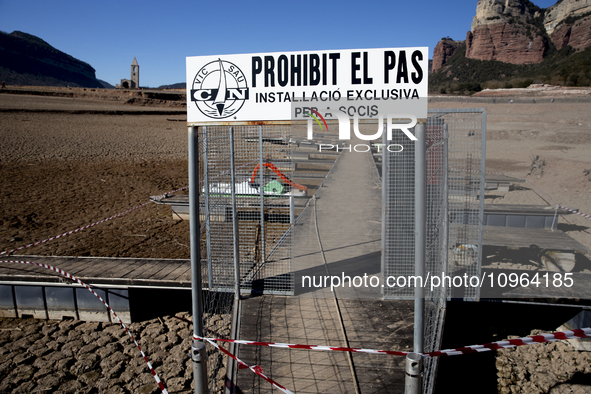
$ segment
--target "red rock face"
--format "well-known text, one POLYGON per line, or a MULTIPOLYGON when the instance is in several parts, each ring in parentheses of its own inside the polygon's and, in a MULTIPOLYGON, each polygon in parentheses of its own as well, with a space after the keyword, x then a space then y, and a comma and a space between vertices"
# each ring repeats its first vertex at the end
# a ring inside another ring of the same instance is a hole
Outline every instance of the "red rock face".
POLYGON ((432 72, 438 71, 456 51, 459 44, 459 42, 446 39, 439 41, 434 50, 432 68, 432 72))
POLYGON ((483 60, 495 60, 515 64, 525 64, 538 63, 542 61, 545 53, 545 42, 544 38, 533 33, 533 40, 529 39, 526 33, 526 27, 520 24, 497 23, 494 24, 475 27, 474 32, 468 32, 466 40, 467 45, 466 52, 466 57, 469 58, 483 60))
POLYGON ((558 50, 562 49, 564 46, 568 45, 571 35, 572 25, 567 25, 563 24, 554 30, 550 37, 552 41, 558 50))
POLYGON ((582 50, 590 46, 591 46, 591 16, 589 16, 576 21, 574 24, 560 24, 550 36, 557 49, 560 49, 567 45, 571 46, 577 50, 582 50))

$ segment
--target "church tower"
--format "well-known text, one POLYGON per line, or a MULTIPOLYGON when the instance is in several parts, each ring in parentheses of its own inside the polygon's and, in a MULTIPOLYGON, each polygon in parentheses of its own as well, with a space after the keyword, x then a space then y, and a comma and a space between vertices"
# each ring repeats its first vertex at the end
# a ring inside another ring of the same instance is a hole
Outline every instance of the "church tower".
POLYGON ((130 77, 131 82, 130 87, 133 88, 139 88, 139 66, 135 57, 134 58, 134 59, 131 66, 131 79, 130 77))

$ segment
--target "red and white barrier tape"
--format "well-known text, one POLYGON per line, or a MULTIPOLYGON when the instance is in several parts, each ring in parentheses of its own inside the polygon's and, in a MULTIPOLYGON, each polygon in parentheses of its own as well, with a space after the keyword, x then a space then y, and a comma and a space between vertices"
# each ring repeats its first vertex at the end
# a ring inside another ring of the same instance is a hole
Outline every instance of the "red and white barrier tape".
MULTIPOLYGON (((142 204, 110 217, 101 220, 85 226, 66 232, 62 234, 58 235, 39 241, 22 246, 15 249, 0 252, 0 256, 2 255, 9 254, 28 248, 43 244, 56 239, 79 232, 119 217, 129 213, 150 204, 151 200, 142 204)), ((187 186, 180 188, 163 194, 157 197, 161 198, 168 195, 188 188, 187 186)))
POLYGON ((175 193, 179 191, 185 190, 185 189, 189 188, 189 186, 185 186, 180 188, 179 188, 165 193, 158 196, 156 196, 156 198, 160 198, 165 197, 170 194, 175 193))
MULTIPOLYGON (((289 390, 265 375, 259 365, 250 366, 214 342, 222 342, 269 347, 326 351, 337 351, 376 354, 383 354, 405 356, 411 352, 401 351, 381 350, 357 348, 338 347, 317 345, 309 345, 252 341, 217 338, 209 338, 193 336, 194 340, 206 341, 239 363, 239 369, 249 369, 286 394, 293 394, 289 390)), ((571 339, 591 337, 591 327, 526 337, 483 344, 431 352, 422 354, 422 357, 434 357, 476 353, 513 347, 571 339)), ((65 277, 74 281, 87 289, 100 300, 119 322, 139 350, 162 393, 167 394, 167 390, 155 371, 138 343, 130 331, 120 318, 102 298, 89 286, 73 275, 59 268, 50 265, 26 261, 17 261, 5 260, 0 263, 29 264, 54 271, 65 277)))
MULTIPOLYGON (((538 343, 551 342, 563 340, 580 338, 591 337, 591 327, 585 328, 539 335, 490 343, 436 351, 422 354, 423 357, 434 357, 456 355, 481 352, 534 344, 538 343)), ((205 340, 211 343, 212 341, 234 343, 248 345, 294 349, 300 349, 326 351, 338 351, 362 353, 377 354, 383 354, 405 356, 411 352, 403 351, 396 351, 340 347, 278 343, 226 339, 218 338, 205 338, 193 337, 197 340, 205 340)))
POLYGON ((9 254, 28 248, 49 242, 50 241, 69 235, 73 234, 78 232, 108 221, 124 215, 145 206, 151 202, 147 202, 142 204, 123 212, 93 223, 67 232, 59 235, 55 236, 39 241, 14 249, 6 251, 0 252, 0 256, 5 254, 9 254))
POLYGON ((239 365, 239 369, 245 369, 247 368, 265 380, 284 393, 289 394, 293 394, 291 391, 281 385, 265 375, 262 369, 259 365, 251 366, 248 365, 231 353, 222 347, 218 346, 215 341, 208 338, 201 338, 208 342, 216 348, 221 351, 228 356, 237 361, 239 365))
MULTIPOLYGON (((129 213, 145 206, 153 202, 158 203, 158 200, 170 194, 187 189, 190 186, 184 186, 184 187, 174 190, 168 192, 154 197, 149 201, 137 206, 120 213, 85 226, 55 236, 10 250, 0 252, 0 256, 13 253, 21 250, 43 244, 53 240, 58 239, 65 236, 73 234, 78 232, 95 226, 119 217, 129 213)), ((248 166, 258 161, 253 161, 242 166, 237 167, 237 169, 248 166)), ((217 175, 220 176, 225 174, 223 172, 217 175)), ((227 169, 226 173, 230 173, 227 169)), ((203 180, 200 182, 203 183, 203 180)))
POLYGON ((479 345, 475 345, 452 349, 442 350, 424 354, 424 356, 431 357, 456 355, 474 353, 501 349, 534 344, 551 342, 572 339, 591 337, 591 327, 585 328, 553 333, 530 336, 521 338, 495 342, 479 345))
POLYGON ((263 342, 257 341, 235 340, 219 338, 201 338, 193 336, 195 340, 206 340, 209 342, 213 341, 233 343, 258 346, 294 349, 316 350, 323 351, 332 351, 355 352, 359 353, 382 354, 405 356, 411 352, 379 350, 357 348, 337 347, 333 346, 311 345, 280 343, 263 342))
MULTIPOLYGON (((75 276, 59 268, 50 265, 27 261, 3 260, 0 263, 28 264, 54 271, 63 276, 76 282, 87 289, 96 297, 100 300, 119 322, 138 349, 147 365, 157 384, 163 394, 168 394, 168 393, 163 383, 160 379, 137 341, 129 329, 110 306, 88 285, 75 276)), ((235 360, 239 363, 239 368, 243 369, 247 368, 264 379, 278 389, 287 394, 293 394, 291 391, 281 385, 265 375, 261 367, 257 365, 253 366, 248 365, 225 349, 217 345, 214 341, 207 338, 202 338, 211 344, 216 348, 235 360)))
POLYGON ((574 214, 584 217, 588 219, 591 219, 591 215, 580 212, 576 210, 574 210, 570 208, 559 205, 558 206, 558 207, 566 210, 574 214))
MULTIPOLYGON (((120 213, 85 226, 64 233, 59 235, 53 236, 49 238, 26 245, 10 250, 0 252, 0 256, 13 253, 21 250, 43 244, 56 239, 79 232, 119 217, 129 213, 145 206, 152 202, 159 203, 158 200, 170 194, 187 189, 190 186, 184 186, 184 187, 174 190, 168 192, 154 197, 149 201, 137 206, 120 213)), ((255 160, 244 165, 237 167, 237 169, 248 166, 259 161, 255 160)), ((229 173, 230 170, 228 170, 216 175, 221 177, 225 173, 229 173)), ((201 183, 203 183, 202 179, 201 183)))
POLYGON ((0 261, 0 263, 7 263, 30 264, 54 271, 65 277, 74 281, 86 288, 100 300, 119 322, 138 349, 147 365, 157 384, 163 394, 168 394, 167 390, 150 363, 147 357, 134 337, 128 328, 119 317, 103 299, 89 286, 73 275, 61 269, 46 264, 42 264, 28 261, 11 261, 8 260, 4 261, 0 261))

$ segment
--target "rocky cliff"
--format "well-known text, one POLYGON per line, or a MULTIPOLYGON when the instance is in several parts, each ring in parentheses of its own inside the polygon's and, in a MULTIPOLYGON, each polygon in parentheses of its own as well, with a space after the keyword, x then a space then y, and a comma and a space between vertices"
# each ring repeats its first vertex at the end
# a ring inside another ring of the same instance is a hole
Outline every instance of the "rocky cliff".
POLYGON ((537 63, 542 61, 547 47, 546 38, 537 31, 534 21, 542 15, 540 9, 528 1, 518 0, 480 0, 477 4, 476 14, 472 23, 472 31, 467 33, 466 44, 466 57, 481 60, 496 60, 508 63, 519 64, 537 63))
POLYGON ((569 45, 576 50, 582 50, 590 46, 591 46, 591 15, 573 21, 569 21, 576 18, 566 19, 561 23, 555 27, 550 35, 552 41, 557 49, 561 49, 567 45, 569 45))
POLYGON ((473 33, 479 26, 486 26, 491 24, 517 22, 525 23, 534 16, 539 9, 529 1, 515 0, 479 0, 477 4, 476 13, 473 19, 471 27, 473 33))
POLYGON ((544 21, 544 26, 547 32, 551 35, 557 27, 560 24, 569 18, 575 18, 587 13, 591 12, 591 0, 563 0, 557 2, 555 5, 545 10, 544 21))
MULTIPOLYGON (((541 9, 528 0, 478 0, 476 14, 466 38, 466 58, 482 60, 494 60, 515 64, 541 63, 552 43, 558 50, 568 45, 579 51, 591 46, 591 0, 560 0, 553 6, 547 9, 541 9)), ((437 44, 433 59, 434 71, 441 68, 449 57, 450 48, 448 43, 443 40, 437 44)))
POLYGON ((438 71, 456 51, 458 47, 463 41, 455 41, 449 38, 444 38, 438 43, 434 49, 434 53, 432 65, 432 72, 438 71))
POLYGON ((528 64, 541 62, 544 57, 546 49, 546 40, 543 36, 533 33, 529 30, 529 37, 527 27, 521 24, 511 23, 495 23, 495 24, 479 26, 472 32, 467 32, 466 43, 466 57, 481 60, 495 60, 515 64, 528 64))
POLYGON ((16 31, 9 34, 0 31, 0 78, 8 84, 23 85, 58 86, 102 87, 101 82, 96 79, 95 71, 90 65, 60 51, 56 49, 40 38, 23 32, 16 31))

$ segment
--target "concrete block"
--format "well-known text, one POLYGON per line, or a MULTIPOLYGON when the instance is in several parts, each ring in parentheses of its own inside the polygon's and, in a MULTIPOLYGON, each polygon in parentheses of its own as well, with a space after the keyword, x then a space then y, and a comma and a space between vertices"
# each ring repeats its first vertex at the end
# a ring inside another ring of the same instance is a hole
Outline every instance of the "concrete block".
POLYGON ((525 215, 507 215, 506 218, 506 226, 509 227, 521 228, 525 228, 525 215))
POLYGON ((487 214, 489 215, 484 215, 486 216, 485 225, 489 226, 493 226, 504 227, 506 223, 506 216, 504 215, 499 215, 487 214))
POLYGON ((554 216, 549 216, 545 217, 545 228, 553 229, 557 229, 558 217, 554 218, 554 216))
POLYGON ((545 217, 543 216, 526 216, 525 219, 525 227, 528 228, 545 228, 545 217))

